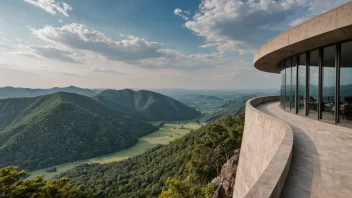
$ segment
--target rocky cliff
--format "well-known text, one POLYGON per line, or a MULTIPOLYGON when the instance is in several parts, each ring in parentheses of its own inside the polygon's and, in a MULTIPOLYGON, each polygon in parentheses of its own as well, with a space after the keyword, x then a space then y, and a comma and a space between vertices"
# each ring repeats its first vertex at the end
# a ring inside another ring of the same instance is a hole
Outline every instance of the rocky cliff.
POLYGON ((211 183, 217 188, 213 196, 213 198, 232 198, 233 189, 235 182, 237 168, 239 156, 239 150, 236 150, 234 155, 223 165, 220 175, 213 179, 211 183))

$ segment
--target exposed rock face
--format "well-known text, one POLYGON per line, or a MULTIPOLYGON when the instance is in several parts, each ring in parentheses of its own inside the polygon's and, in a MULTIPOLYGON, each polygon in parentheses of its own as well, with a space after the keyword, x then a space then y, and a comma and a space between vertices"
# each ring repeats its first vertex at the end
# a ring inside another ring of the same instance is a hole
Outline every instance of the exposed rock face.
POLYGON ((236 150, 234 155, 223 165, 220 175, 215 178, 210 182, 217 187, 217 188, 213 196, 213 198, 232 198, 233 186, 234 188, 237 167, 239 156, 239 150, 236 150))

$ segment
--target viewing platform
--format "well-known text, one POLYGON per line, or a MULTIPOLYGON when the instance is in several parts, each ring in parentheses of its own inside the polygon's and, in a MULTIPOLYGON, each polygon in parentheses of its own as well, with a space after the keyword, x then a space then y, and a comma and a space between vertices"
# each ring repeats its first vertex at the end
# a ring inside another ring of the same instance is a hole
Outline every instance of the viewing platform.
POLYGON ((279 102, 269 102, 255 107, 260 111, 267 114, 281 119, 290 125, 293 131, 294 137, 291 166, 280 197, 290 198, 326 197, 343 198, 352 196, 352 129, 318 121, 287 112, 280 108, 279 102))

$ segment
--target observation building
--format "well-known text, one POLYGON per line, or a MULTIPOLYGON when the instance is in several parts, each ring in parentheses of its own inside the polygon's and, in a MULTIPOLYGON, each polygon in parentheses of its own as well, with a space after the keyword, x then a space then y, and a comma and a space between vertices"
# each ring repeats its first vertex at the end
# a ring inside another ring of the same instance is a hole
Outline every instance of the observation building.
POLYGON ((241 197, 298 197, 302 198, 313 197, 352 197, 352 191, 352 1, 309 20, 277 36, 262 46, 256 53, 254 57, 254 67, 264 72, 276 73, 281 76, 280 95, 252 99, 246 103, 245 127, 243 137, 233 196, 234 198, 241 197))

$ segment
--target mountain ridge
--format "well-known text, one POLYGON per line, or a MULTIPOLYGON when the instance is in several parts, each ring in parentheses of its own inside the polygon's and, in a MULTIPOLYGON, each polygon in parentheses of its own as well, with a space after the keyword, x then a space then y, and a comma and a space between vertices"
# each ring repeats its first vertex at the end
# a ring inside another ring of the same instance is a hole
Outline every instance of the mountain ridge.
POLYGON ((32 88, 12 87, 13 86, 0 87, 0 99, 12 98, 31 97, 41 96, 50 94, 62 91, 70 93, 75 93, 86 96, 91 97, 97 94, 96 92, 90 89, 82 88, 74 86, 70 85, 72 86, 64 87, 55 87, 47 89, 41 89, 37 88, 37 89, 32 88))
POLYGON ((101 92, 93 98, 102 103, 114 109, 120 110, 138 118, 147 121, 168 121, 187 120, 192 119, 200 115, 201 113, 192 108, 187 106, 180 102, 167 96, 155 92, 144 90, 134 91, 130 89, 117 90, 113 90, 109 89, 101 92))

